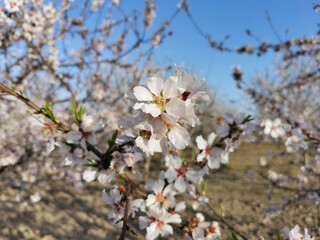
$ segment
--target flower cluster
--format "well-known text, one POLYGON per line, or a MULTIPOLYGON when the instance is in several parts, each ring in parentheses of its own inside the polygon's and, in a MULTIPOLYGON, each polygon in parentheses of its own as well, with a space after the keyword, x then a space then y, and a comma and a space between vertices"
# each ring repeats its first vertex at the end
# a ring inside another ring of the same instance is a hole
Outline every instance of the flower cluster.
POLYGON ((147 86, 138 86, 134 87, 132 93, 127 94, 129 99, 135 102, 134 109, 140 111, 138 115, 134 117, 130 116, 126 116, 119 121, 119 126, 127 136, 134 139, 137 146, 148 155, 152 155, 156 152, 162 152, 165 156, 169 150, 176 151, 183 149, 189 144, 190 138, 187 127, 191 125, 194 126, 197 120, 194 110, 195 100, 208 100, 208 94, 203 91, 204 83, 203 81, 198 85, 196 80, 188 73, 177 68, 177 72, 175 76, 170 76, 166 82, 161 77, 157 76, 150 77, 147 82, 147 86))

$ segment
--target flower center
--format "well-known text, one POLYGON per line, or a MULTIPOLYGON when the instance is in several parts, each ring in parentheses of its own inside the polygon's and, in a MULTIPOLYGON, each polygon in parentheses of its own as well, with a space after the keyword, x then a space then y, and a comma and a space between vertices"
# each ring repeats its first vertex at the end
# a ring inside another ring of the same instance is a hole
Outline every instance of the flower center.
POLYGON ((161 206, 165 200, 165 197, 161 191, 160 193, 156 194, 155 199, 156 197, 156 202, 158 202, 161 206))
POLYGON ((211 155, 210 154, 211 150, 209 146, 208 145, 205 149, 205 156, 211 155))
POLYGON ((191 93, 190 91, 186 91, 179 97, 184 101, 186 101, 191 93))
POLYGON ((120 212, 121 208, 119 204, 118 203, 114 203, 113 206, 113 207, 116 213, 117 211, 117 213, 120 212))
POLYGON ((181 166, 177 169, 176 170, 176 171, 178 175, 178 176, 182 176, 185 177, 187 170, 181 166))
POLYGON ((142 138, 150 139, 151 135, 152 135, 151 131, 143 130, 140 131, 140 136, 144 137, 142 138))
POLYGON ((195 228, 199 225, 200 221, 195 215, 191 220, 190 223, 192 228, 195 228))
POLYGON ((206 229, 208 234, 212 233, 216 233, 216 228, 212 225, 211 225, 206 229))
POLYGON ((154 96, 154 99, 152 103, 154 103, 159 107, 162 112, 166 111, 165 110, 165 107, 166 103, 170 100, 165 99, 162 95, 162 94, 159 96, 154 96))
POLYGON ((157 223, 157 227, 161 229, 162 227, 163 225, 164 227, 165 223, 163 220, 161 220, 157 223))

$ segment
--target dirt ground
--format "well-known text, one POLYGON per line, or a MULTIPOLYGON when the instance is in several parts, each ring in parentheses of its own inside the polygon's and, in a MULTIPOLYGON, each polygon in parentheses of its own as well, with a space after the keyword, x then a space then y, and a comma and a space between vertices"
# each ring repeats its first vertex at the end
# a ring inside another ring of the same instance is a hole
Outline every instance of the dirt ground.
MULTIPOLYGON (((318 225, 319 210, 312 204, 306 201, 293 201, 286 205, 288 199, 294 199, 294 193, 288 190, 273 188, 272 194, 268 194, 269 188, 268 181, 258 174, 262 171, 266 173, 269 168, 279 173, 295 175, 299 172, 298 164, 293 164, 294 157, 278 155, 270 160, 268 166, 262 169, 258 160, 270 150, 276 153, 281 152, 281 147, 271 144, 259 144, 243 143, 237 151, 231 154, 230 164, 213 173, 208 181, 207 195, 218 212, 224 209, 225 218, 234 226, 242 232, 250 239, 258 239, 259 235, 263 235, 266 239, 277 239, 277 232, 282 230, 285 226, 298 224, 302 227, 312 228, 318 225)), ((119 239, 120 230, 113 228, 107 219, 109 210, 101 199, 102 186, 97 183, 84 184, 83 190, 78 190, 68 186, 62 181, 41 182, 24 191, 20 188, 8 187, 0 181, 0 240, 14 239, 40 239, 45 240, 62 239, 75 239, 79 240, 90 239, 119 239), (32 203, 29 196, 39 191, 42 197, 38 203, 32 203)), ((225 225, 221 224, 222 239, 227 239, 231 234, 225 225)), ((142 235, 134 236, 129 234, 126 239, 143 239, 142 235)), ((211 220, 215 219, 207 209, 206 217, 211 220)))

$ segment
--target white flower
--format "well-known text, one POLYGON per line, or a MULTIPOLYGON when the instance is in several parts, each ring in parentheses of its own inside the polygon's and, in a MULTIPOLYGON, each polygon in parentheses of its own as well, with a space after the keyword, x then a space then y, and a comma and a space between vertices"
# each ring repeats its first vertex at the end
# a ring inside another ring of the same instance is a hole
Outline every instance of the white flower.
POLYGON ((157 76, 154 76, 149 78, 147 82, 148 88, 143 86, 137 86, 133 88, 133 94, 139 102, 135 104, 134 109, 141 109, 144 113, 150 114, 154 117, 158 117, 162 112, 167 112, 170 116, 175 117, 181 116, 185 114, 185 102, 178 98, 177 77, 171 77, 164 83, 163 79, 157 76))
POLYGON ((188 185, 188 180, 194 182, 194 183, 198 182, 201 178, 202 177, 202 173, 201 171, 197 171, 191 168, 184 168, 182 165, 180 157, 174 156, 176 157, 171 157, 169 161, 170 167, 165 173, 165 176, 169 183, 173 183, 174 181, 174 187, 180 192, 184 192, 189 184, 188 185))
POLYGON ((173 196, 175 193, 175 192, 172 185, 170 184, 164 188, 165 184, 164 180, 160 179, 157 181, 153 183, 152 189, 155 194, 149 194, 147 199, 146 202, 146 206, 150 207, 151 205, 155 205, 159 207, 166 207, 170 206, 170 203, 168 201, 169 196, 173 196))
POLYGON ((4 0, 5 6, 6 9, 10 12, 16 12, 20 11, 20 10, 22 7, 24 3, 24 0, 4 0))
POLYGON ((85 149, 87 149, 87 145, 86 142, 88 142, 93 145, 96 145, 97 143, 96 137, 94 133, 99 127, 99 124, 96 119, 86 114, 82 115, 82 120, 80 128, 81 131, 71 131, 67 133, 66 141, 69 143, 75 144, 79 144, 85 149))
POLYGON ((269 119, 265 120, 262 124, 265 128, 264 127, 264 132, 266 135, 270 135, 269 134, 274 138, 282 137, 285 133, 285 132, 282 125, 281 119, 277 118, 273 121, 269 119))
POLYGON ((177 149, 183 149, 189 144, 190 138, 189 134, 186 128, 185 128, 178 124, 176 120, 171 117, 167 114, 162 114, 162 118, 168 128, 168 138, 171 144, 177 149))
POLYGON ((152 206, 147 213, 149 217, 140 216, 139 219, 139 225, 140 229, 142 229, 146 228, 147 230, 146 239, 151 240, 152 240, 156 239, 160 234, 162 238, 163 237, 167 236, 169 234, 173 234, 173 228, 167 223, 181 223, 181 220, 180 215, 176 214, 171 214, 164 209, 162 207, 161 209, 156 207, 157 206, 152 206))
POLYGON ((123 218, 125 210, 125 208, 123 208, 120 202, 122 198, 117 186, 116 186, 110 191, 110 195, 107 194, 104 189, 102 193, 102 197, 106 204, 111 205, 112 209, 108 216, 109 219, 114 219, 112 223, 112 224, 118 226, 116 227, 120 227, 122 226, 122 222, 117 224, 116 223, 123 218))
POLYGON ((303 236, 300 232, 300 228, 299 225, 295 225, 295 227, 290 230, 290 229, 286 227, 286 228, 283 229, 283 230, 285 237, 289 239, 290 240, 301 240, 303 236))

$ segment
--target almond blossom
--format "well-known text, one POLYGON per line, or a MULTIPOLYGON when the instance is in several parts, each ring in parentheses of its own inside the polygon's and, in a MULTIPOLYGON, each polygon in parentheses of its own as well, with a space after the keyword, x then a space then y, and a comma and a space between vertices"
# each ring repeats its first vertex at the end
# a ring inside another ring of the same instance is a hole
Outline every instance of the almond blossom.
POLYGON ((177 117, 181 116, 185 114, 185 102, 178 98, 179 93, 177 86, 177 77, 170 77, 165 83, 162 78, 157 76, 154 76, 149 78, 147 82, 148 88, 144 86, 137 86, 133 88, 133 94, 138 101, 134 107, 136 110, 141 108, 142 111, 148 114, 150 114, 154 117, 158 117, 162 112, 166 112, 173 117, 177 117))
POLYGON ((164 237, 170 234, 173 234, 173 230, 172 226, 169 225, 169 223, 181 223, 181 219, 180 215, 176 214, 171 214, 168 212, 163 208, 159 208, 155 206, 151 206, 147 212, 148 216, 148 217, 144 216, 140 216, 139 219, 139 225, 140 229, 146 229, 147 230, 146 239, 150 240, 154 240, 155 239, 159 236, 164 237))
POLYGON ((184 192, 189 184, 188 181, 195 183, 199 182, 201 180, 204 173, 202 171, 198 171, 191 168, 185 168, 182 164, 180 157, 174 156, 172 156, 169 161, 170 167, 165 173, 165 176, 169 183, 174 183, 174 187, 180 192, 184 192))
POLYGON ((285 133, 284 129, 283 128, 281 119, 277 118, 275 120, 265 119, 267 120, 263 121, 262 126, 264 126, 264 132, 266 135, 270 135, 274 138, 282 137, 285 133))

